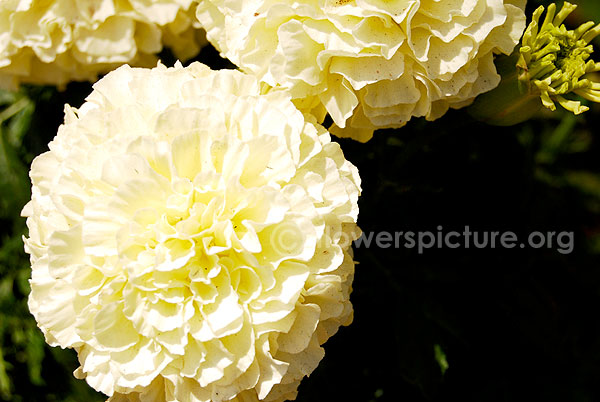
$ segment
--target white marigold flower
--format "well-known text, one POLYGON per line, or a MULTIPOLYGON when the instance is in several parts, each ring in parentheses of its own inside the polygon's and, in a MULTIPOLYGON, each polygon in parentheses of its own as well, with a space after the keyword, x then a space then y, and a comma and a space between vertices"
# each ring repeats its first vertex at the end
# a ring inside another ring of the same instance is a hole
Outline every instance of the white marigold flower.
POLYGON ((49 344, 77 350, 81 366, 74 374, 116 401, 281 401, 294 398, 301 379, 313 371, 325 353, 320 345, 353 318, 349 296, 354 269, 350 242, 358 233, 356 224, 360 186, 359 174, 324 128, 300 113, 283 90, 262 91, 257 79, 232 70, 213 71, 197 62, 187 67, 134 69, 124 65, 98 82, 84 105, 77 110, 67 106, 65 120, 48 151, 35 159, 31 168, 32 198, 23 212, 30 230, 25 249, 31 254, 32 272, 29 306, 49 344))
POLYGON ((494 88, 500 80, 493 63, 495 53, 511 53, 525 27, 524 0, 332 0, 281 2, 274 0, 202 0, 197 9, 197 17, 207 31, 207 37, 223 54, 245 71, 254 74, 270 85, 289 89, 298 106, 322 117, 328 111, 336 125, 334 133, 364 141, 370 139, 374 129, 401 127, 413 117, 440 118, 450 107, 457 108, 467 105, 478 95, 494 88))
POLYGON ((140 66, 156 66, 155 54, 161 51, 164 45, 170 47, 179 59, 188 59, 196 55, 205 41, 204 34, 195 17, 195 0, 12 0, 0 2, 0 87, 14 89, 21 83, 46 84, 63 86, 70 81, 95 81, 98 75, 108 72, 125 63, 140 66))

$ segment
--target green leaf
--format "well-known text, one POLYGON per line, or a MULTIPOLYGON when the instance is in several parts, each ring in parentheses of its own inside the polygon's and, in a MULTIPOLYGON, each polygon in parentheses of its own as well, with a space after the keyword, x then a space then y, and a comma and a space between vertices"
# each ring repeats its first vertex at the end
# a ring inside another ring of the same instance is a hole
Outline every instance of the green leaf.
POLYGON ((18 105, 19 111, 12 116, 7 125, 7 141, 16 149, 21 147, 23 138, 30 128, 35 109, 35 105, 29 98, 23 98, 19 101, 20 105, 18 105))
POLYGON ((45 343, 43 338, 37 329, 38 327, 28 328, 26 334, 27 342, 25 346, 25 352, 28 360, 26 361, 30 380, 34 385, 44 385, 44 381, 41 374, 42 368, 42 363, 44 356, 44 347, 45 343))
POLYGON ((10 378, 8 376, 7 372, 10 366, 10 364, 4 360, 3 351, 0 343, 0 397, 5 400, 9 400, 12 394, 12 390, 10 378))
POLYGON ((446 356, 442 348, 439 344, 435 344, 434 347, 434 353, 435 359, 438 363, 439 364, 442 375, 444 375, 446 371, 449 367, 446 356))
POLYGON ((19 93, 0 89, 0 105, 5 105, 15 103, 19 95, 19 93))
POLYGON ((28 172, 26 167, 21 161, 17 153, 17 149, 11 145, 7 138, 6 131, 0 125, 0 218, 11 218, 19 215, 20 210, 29 198, 30 194, 29 189, 28 172))
POLYGON ((568 184, 577 189, 581 192, 589 196, 591 196, 600 200, 600 175, 592 172, 586 171, 571 171, 566 173, 565 177, 568 184))

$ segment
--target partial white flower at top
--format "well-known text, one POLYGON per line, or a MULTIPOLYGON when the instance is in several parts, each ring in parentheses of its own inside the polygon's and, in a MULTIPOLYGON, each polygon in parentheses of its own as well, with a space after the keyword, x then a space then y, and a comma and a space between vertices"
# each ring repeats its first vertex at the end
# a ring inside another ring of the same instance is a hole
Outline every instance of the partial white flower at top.
POLYGON ((2 0, 0 4, 0 87, 7 89, 16 89, 20 83, 46 84, 62 86, 71 81, 95 81, 98 75, 106 73, 123 64, 151 67, 156 65, 156 55, 165 46, 170 47, 178 58, 186 60, 196 55, 205 42, 204 31, 200 29, 195 16, 195 0, 2 0))
POLYGON ((32 198, 23 211, 30 232, 24 243, 33 263, 29 307, 50 345, 76 349, 81 365, 74 374, 116 401, 279 401, 294 399, 301 379, 313 371, 325 353, 320 345, 353 318, 349 295, 355 267, 349 243, 360 233, 356 226, 360 181, 356 167, 346 161, 341 150, 323 127, 298 112, 285 91, 271 90, 265 93, 255 78, 231 70, 213 71, 197 62, 187 67, 140 69, 123 66, 96 83, 85 104, 77 110, 67 106, 65 121, 47 152, 37 157, 31 167, 32 198))
POLYGON ((493 62, 495 53, 511 54, 525 27, 524 0, 301 0, 293 2, 282 2, 274 0, 203 0, 198 4, 197 17, 207 31, 207 37, 224 55, 246 72, 254 74, 270 85, 289 89, 297 105, 303 109, 310 110, 321 120, 326 112, 330 114, 335 124, 333 133, 365 141, 371 138, 374 128, 399 128, 413 117, 440 118, 450 107, 458 108, 468 105, 476 96, 497 86, 500 80, 493 62))

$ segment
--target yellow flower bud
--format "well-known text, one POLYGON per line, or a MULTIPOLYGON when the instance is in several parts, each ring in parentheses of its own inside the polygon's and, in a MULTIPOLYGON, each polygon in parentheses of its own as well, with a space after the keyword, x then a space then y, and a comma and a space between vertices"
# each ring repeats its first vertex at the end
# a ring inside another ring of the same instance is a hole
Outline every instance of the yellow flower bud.
POLYGON ((594 48, 590 43, 600 32, 600 26, 590 21, 573 30, 568 30, 562 22, 578 6, 565 2, 561 10, 556 14, 556 4, 551 4, 546 11, 544 19, 540 24, 540 19, 545 9, 541 5, 533 14, 532 19, 521 40, 521 47, 508 58, 498 59, 499 69, 503 78, 498 88, 479 97, 469 111, 474 117, 491 124, 500 125, 511 125, 529 119, 542 105, 552 111, 556 110, 556 103, 577 115, 590 109, 579 101, 567 98, 566 95, 573 93, 593 102, 600 102, 600 84, 586 77, 590 73, 600 71, 600 64, 590 60, 594 48))

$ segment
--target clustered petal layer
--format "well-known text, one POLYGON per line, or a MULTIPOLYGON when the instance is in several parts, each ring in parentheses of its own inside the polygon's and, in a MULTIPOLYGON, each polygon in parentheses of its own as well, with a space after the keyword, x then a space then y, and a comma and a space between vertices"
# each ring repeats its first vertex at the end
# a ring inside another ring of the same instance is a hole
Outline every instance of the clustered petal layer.
POLYGON ((196 55, 205 41, 204 34, 195 17, 195 2, 190 0, 0 0, 0 87, 15 89, 19 83, 47 84, 63 86, 70 81, 95 81, 98 75, 108 72, 123 64, 151 67, 156 64, 156 54, 165 46, 170 47, 179 59, 188 59, 196 55))
POLYGON ((137 69, 123 66, 96 83, 86 103, 77 110, 66 106, 66 118, 49 150, 34 160, 31 171, 32 199, 24 209, 30 236, 25 241, 32 263, 30 309, 50 344, 76 349, 81 365, 75 374, 115 401, 279 401, 294 399, 300 380, 313 371, 324 354, 321 344, 353 318, 349 296, 354 269, 349 240, 355 238, 360 181, 356 167, 349 163, 323 127, 301 114, 282 90, 262 90, 257 80, 234 70, 213 71, 196 62, 188 67, 137 69))
POLYGON ((203 0, 197 8, 197 17, 206 30, 208 39, 231 61, 268 84, 289 89, 298 106, 322 118, 326 110, 336 124, 334 133, 365 141, 370 138, 374 129, 400 127, 413 117, 423 116, 430 120, 441 117, 450 107, 458 108, 469 104, 476 96, 497 86, 500 80, 493 63, 494 53, 511 53, 525 27, 524 0, 301 0, 293 2, 282 2, 274 0, 203 0))

